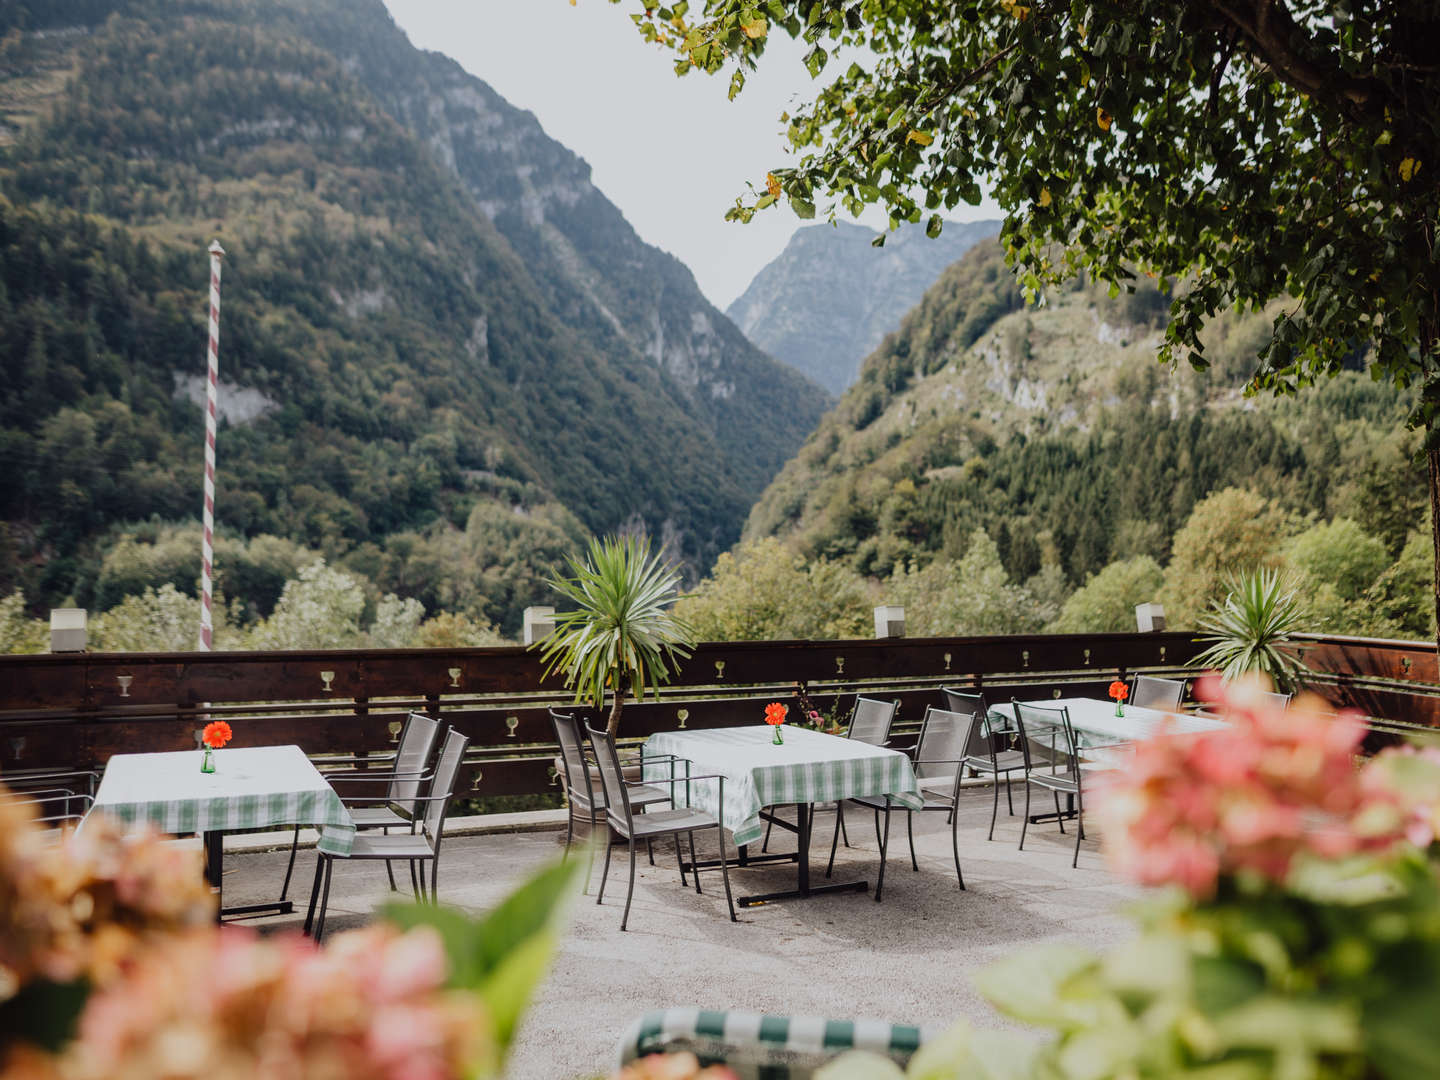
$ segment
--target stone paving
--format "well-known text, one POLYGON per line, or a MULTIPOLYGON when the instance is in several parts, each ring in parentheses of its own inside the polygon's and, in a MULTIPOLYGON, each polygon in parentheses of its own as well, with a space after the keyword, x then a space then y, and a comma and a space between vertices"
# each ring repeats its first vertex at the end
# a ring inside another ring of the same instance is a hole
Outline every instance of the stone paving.
MULTIPOLYGON (((962 794, 960 853, 968 891, 957 889, 945 814, 916 814, 917 873, 910 868, 902 815, 893 820, 883 903, 875 904, 872 894, 840 893, 740 910, 738 923, 728 922, 719 872, 704 875, 702 896, 680 885, 672 848, 657 849, 655 868, 641 858, 628 932, 619 931, 626 863, 619 847, 603 905, 594 903, 594 889, 577 903, 557 960, 517 1039, 508 1075, 514 1080, 549 1080, 609 1073, 617 1042, 630 1021, 651 1007, 688 1006, 940 1024, 963 1015, 984 1027, 1005 1024, 970 987, 969 974, 1013 950, 1037 941, 1064 940, 1101 948, 1129 934, 1123 908, 1137 893, 1106 872, 1092 833, 1082 845, 1079 869, 1070 868, 1073 833, 1061 836, 1053 822, 1029 828, 1025 852, 1016 851, 1021 819, 1006 816, 1003 799, 994 841, 986 842, 991 793, 982 787, 962 794)), ((455 837, 444 842, 440 879, 441 901, 478 912, 493 905, 527 874, 559 853, 563 832, 527 832, 455 837)), ((328 933, 364 923, 389 894, 384 869, 378 864, 339 865, 334 872, 328 933)), ((285 852, 227 854, 226 903, 256 902, 277 895, 285 864, 285 852)), ((835 877, 875 879, 879 853, 868 814, 853 812, 846 817, 853 848, 840 847, 835 877)), ((793 889, 794 865, 733 871, 736 894, 793 889)), ((313 852, 302 851, 295 873, 300 915, 255 921, 264 930, 299 927, 313 872, 313 852)), ((811 860, 817 880, 822 875, 835 816, 819 813, 811 860)), ((794 836, 777 832, 776 848, 793 850, 794 836)))

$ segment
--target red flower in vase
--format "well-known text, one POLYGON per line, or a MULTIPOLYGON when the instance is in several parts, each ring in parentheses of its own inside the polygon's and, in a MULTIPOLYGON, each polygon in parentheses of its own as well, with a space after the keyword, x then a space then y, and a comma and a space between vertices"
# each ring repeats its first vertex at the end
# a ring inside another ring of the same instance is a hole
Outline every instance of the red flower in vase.
POLYGON ((788 706, 778 702, 773 702, 765 706, 765 723, 775 726, 783 724, 788 713, 788 706))
POLYGON ((217 749, 222 747, 232 739, 232 731, 230 725, 224 721, 213 721, 204 728, 202 735, 202 741, 208 748, 217 749))
POLYGON ((1122 681, 1116 680, 1111 683, 1108 690, 1109 696, 1117 702, 1122 702, 1128 698, 1128 686, 1122 681))

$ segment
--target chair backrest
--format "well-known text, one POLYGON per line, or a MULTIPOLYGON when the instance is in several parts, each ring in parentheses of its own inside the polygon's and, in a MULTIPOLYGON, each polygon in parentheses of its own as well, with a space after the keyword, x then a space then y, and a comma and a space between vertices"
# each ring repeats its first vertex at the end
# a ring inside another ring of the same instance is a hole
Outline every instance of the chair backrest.
POLYGON ((431 760, 440 729, 440 722, 421 713, 411 712, 407 716, 399 741, 394 764, 396 776, 389 784, 387 799, 413 816, 420 804, 415 801, 420 794, 422 781, 418 777, 425 772, 431 760))
POLYGON ((1080 775, 1080 763, 1075 733, 1066 707, 1038 707, 1013 701, 1019 742, 1027 771, 1038 771, 1066 775, 1078 782, 1080 775))
POLYGON ((1184 682, 1180 681, 1147 676, 1136 676, 1132 689, 1129 703, 1135 706, 1169 712, 1178 710, 1184 690, 1184 682))
POLYGON ((1293 695, 1285 693, 1275 692, 1262 692, 1260 696, 1266 702, 1281 709, 1288 709, 1290 703, 1293 695))
POLYGON ((976 717, 978 722, 972 725, 965 752, 967 756, 989 757, 993 760, 997 749, 996 740, 1005 737, 990 734, 987 719, 989 709, 983 695, 966 693, 950 688, 941 688, 946 699, 948 711, 976 717))
POLYGON ((633 830, 633 818, 627 789, 619 761, 614 737, 604 730, 598 730, 587 725, 586 729, 594 757, 601 776, 603 790, 606 802, 607 817, 613 825, 623 828, 627 837, 633 830))
POLYGON ((564 779, 567 792, 571 794, 579 793, 588 799, 592 792, 584 751, 584 727, 575 713, 562 711, 551 708, 549 712, 565 774, 564 779))
POLYGON ((438 848, 445 817, 458 780, 458 776, 469 741, 467 737, 452 727, 447 730, 436 765, 434 777, 429 790, 430 801, 426 801, 423 823, 433 845, 438 848))
POLYGON ((846 738, 878 746, 888 741, 890 731, 899 703, 863 697, 857 697, 846 738))
POLYGON ((972 712, 960 713, 929 706, 926 710, 915 754, 915 774, 918 779, 957 779, 971 739, 972 731, 982 717, 972 712))

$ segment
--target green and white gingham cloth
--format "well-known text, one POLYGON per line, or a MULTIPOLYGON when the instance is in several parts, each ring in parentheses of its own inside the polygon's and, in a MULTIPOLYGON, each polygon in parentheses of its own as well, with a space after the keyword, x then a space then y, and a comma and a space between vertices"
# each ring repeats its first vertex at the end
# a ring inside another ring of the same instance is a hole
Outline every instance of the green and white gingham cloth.
POLYGON ((222 749, 214 751, 215 773, 200 772, 202 751, 113 755, 107 764, 91 812, 129 823, 150 823, 168 834, 222 832, 286 825, 304 825, 323 828, 318 847, 329 854, 346 856, 353 845, 356 826, 336 793, 297 745, 222 749))
MULTIPOLYGON (((737 846, 760 841, 765 827, 758 814, 765 807, 793 804, 830 802, 858 796, 890 795, 896 806, 919 811, 923 806, 910 760, 900 752, 802 728, 783 727, 783 745, 774 745, 772 728, 762 723, 741 727, 665 732, 652 735, 645 744, 644 756, 672 755, 690 762, 690 775, 717 774, 725 776, 723 814, 718 803, 718 781, 710 780, 674 784, 675 806, 692 805, 718 817, 733 833, 737 846)), ((651 783, 671 778, 671 762, 646 760, 645 779, 651 783)), ((675 776, 685 776, 684 761, 675 763, 675 776)), ((661 790, 670 790, 671 784, 660 784, 661 790)))

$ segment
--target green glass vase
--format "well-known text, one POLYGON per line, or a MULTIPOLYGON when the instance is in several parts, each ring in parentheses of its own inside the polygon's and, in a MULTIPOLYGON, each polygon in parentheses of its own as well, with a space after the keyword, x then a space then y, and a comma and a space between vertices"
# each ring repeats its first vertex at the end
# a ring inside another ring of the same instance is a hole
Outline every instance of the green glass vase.
POLYGON ((214 773, 216 770, 212 748, 208 747, 204 747, 200 769, 201 773, 214 773))
POLYGON ((777 724, 773 726, 773 743, 776 745, 783 745, 783 740, 782 730, 783 725, 777 724))

